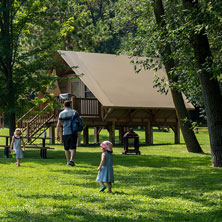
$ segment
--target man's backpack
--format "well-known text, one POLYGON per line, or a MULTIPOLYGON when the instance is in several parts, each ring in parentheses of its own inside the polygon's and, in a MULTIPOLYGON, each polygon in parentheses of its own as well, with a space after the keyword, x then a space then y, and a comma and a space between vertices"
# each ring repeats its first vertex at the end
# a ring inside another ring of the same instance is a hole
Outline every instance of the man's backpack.
POLYGON ((71 122, 71 127, 72 133, 81 132, 83 129, 83 123, 82 118, 79 116, 78 112, 75 112, 72 117, 71 122))

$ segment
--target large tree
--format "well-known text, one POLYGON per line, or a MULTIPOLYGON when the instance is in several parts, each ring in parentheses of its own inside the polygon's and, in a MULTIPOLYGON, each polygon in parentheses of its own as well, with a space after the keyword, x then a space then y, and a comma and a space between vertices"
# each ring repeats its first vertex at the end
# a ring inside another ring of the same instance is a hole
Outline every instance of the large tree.
MULTIPOLYGON (((222 167, 222 96, 219 85, 218 76, 218 69, 215 75, 214 56, 212 53, 207 33, 204 19, 206 19, 203 12, 203 9, 197 0, 183 0, 182 2, 184 7, 188 12, 186 21, 189 21, 190 29, 190 41, 193 48, 197 66, 198 70, 198 74, 201 86, 203 99, 207 117, 207 121, 209 132, 211 148, 212 158, 212 163, 214 167, 222 167), (196 30, 198 27, 198 31, 196 30)), ((211 1, 208 2, 211 3, 211 1)))
POLYGON ((34 94, 42 88, 40 87, 47 85, 50 79, 45 74, 46 67, 49 67, 50 62, 48 59, 50 56, 50 50, 53 50, 54 41, 53 40, 55 36, 52 31, 52 23, 43 22, 42 17, 46 13, 45 1, 31 0, 1 0, 0 3, 0 78, 0 99, 1 107, 9 117, 9 121, 10 135, 12 135, 16 126, 15 125, 16 115, 21 114, 20 112, 25 104, 27 104, 34 94))
MULTIPOLYGON (((165 66, 166 72, 170 83, 173 83, 178 81, 178 80, 177 76, 173 73, 173 71, 176 67, 176 63, 172 57, 172 51, 171 46, 166 37, 168 35, 166 27, 165 16, 164 8, 163 7, 162 0, 155 0, 153 4, 154 12, 157 24, 158 24, 160 36, 162 44, 159 44, 158 49, 161 55, 161 59, 162 59, 165 66)), ((202 153, 203 152, 192 129, 192 126, 189 115, 185 106, 183 98, 181 92, 171 86, 171 91, 173 99, 175 105, 183 136, 185 142, 187 147, 188 152, 202 153)))

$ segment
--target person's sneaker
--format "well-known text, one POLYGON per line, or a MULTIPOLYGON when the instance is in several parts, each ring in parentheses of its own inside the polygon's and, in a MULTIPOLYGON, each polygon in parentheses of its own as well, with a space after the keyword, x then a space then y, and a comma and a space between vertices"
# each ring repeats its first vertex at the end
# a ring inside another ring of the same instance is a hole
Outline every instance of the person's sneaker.
POLYGON ((74 161, 70 161, 66 164, 68 165, 73 166, 75 166, 75 165, 74 161))
POLYGON ((111 189, 110 191, 109 189, 108 193, 112 193, 111 189))
POLYGON ((106 186, 104 185, 102 185, 99 191, 99 192, 103 192, 106 188, 106 186))

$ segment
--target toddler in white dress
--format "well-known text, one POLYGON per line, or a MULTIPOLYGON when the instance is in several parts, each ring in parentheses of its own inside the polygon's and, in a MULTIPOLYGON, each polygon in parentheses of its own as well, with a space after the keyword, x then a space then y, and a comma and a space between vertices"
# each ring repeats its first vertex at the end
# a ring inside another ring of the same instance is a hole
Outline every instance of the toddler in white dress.
POLYGON ((12 147, 15 152, 16 156, 16 166, 20 166, 20 161, 23 157, 23 153, 21 147, 21 142, 23 145, 23 150, 25 150, 25 144, 23 138, 21 136, 21 129, 19 128, 17 128, 14 133, 14 137, 13 135, 12 140, 10 147, 10 150, 12 150, 12 147))

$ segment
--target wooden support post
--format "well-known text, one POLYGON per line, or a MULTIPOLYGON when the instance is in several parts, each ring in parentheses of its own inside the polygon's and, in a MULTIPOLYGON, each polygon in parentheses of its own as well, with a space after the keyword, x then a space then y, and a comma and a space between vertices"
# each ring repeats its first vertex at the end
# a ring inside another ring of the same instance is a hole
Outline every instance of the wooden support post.
POLYGON ((52 126, 49 128, 49 136, 51 139, 49 141, 50 144, 55 144, 55 128, 56 127, 52 126))
POLYGON ((124 127, 120 127, 119 132, 119 141, 120 145, 123 145, 124 141, 123 139, 124 133, 124 127))
MULTIPOLYGON (((4 152, 4 156, 5 158, 9 158, 9 147, 5 147, 4 152)), ((9 137, 6 137, 6 146, 9 146, 9 137)), ((10 141, 11 143, 11 140, 10 141)))
MULTIPOLYGON (((40 158, 45 158, 43 159, 47 158, 47 149, 40 149, 40 158)), ((45 140, 47 139, 43 138, 42 139, 42 147, 45 147, 45 140)))
POLYGON ((146 127, 145 131, 146 145, 152 145, 153 143, 153 132, 151 122, 148 122, 146 127))
POLYGON ((111 141, 114 146, 115 144, 115 122, 113 121, 109 127, 109 137, 110 143, 111 141))
POLYGON ((179 121, 177 121, 177 125, 175 127, 175 144, 180 144, 180 128, 179 121))
POLYGON ((99 129, 101 128, 97 127, 94 127, 94 141, 95 143, 99 143, 99 134, 100 130, 99 129))
POLYGON ((71 97, 72 105, 72 109, 76 109, 76 97, 74 96, 71 97))
POLYGON ((124 132, 128 132, 130 127, 126 126, 124 128, 124 132))
POLYGON ((30 136, 30 124, 31 123, 27 122, 27 142, 30 142, 31 141, 30 136))
POLYGON ((78 134, 77 142, 77 146, 80 146, 81 144, 81 136, 82 138, 81 133, 80 131, 78 134))
POLYGON ((87 145, 89 144, 89 135, 88 126, 85 126, 83 130, 83 143, 87 145))

